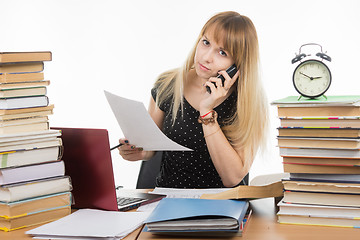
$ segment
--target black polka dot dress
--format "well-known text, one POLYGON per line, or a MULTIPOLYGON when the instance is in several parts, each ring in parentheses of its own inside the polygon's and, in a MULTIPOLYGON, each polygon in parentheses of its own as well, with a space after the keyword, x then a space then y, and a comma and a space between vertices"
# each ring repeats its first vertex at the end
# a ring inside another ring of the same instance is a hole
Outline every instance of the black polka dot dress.
MULTIPOLYGON (((182 111, 180 107, 174 126, 172 122, 171 100, 167 101, 159 106, 161 110, 165 112, 165 118, 163 124, 163 131, 166 136, 175 142, 186 147, 193 149, 195 151, 164 151, 162 157, 161 168, 156 180, 156 187, 184 188, 219 188, 224 187, 220 177, 213 164, 208 151, 201 124, 197 120, 200 113, 189 104, 184 97, 184 105, 182 111)), ((234 91, 224 102, 214 109, 218 114, 218 122, 222 127, 222 119, 228 118, 236 108, 236 94, 234 91)), ((151 91, 153 98, 156 99, 156 90, 154 87, 151 91)))

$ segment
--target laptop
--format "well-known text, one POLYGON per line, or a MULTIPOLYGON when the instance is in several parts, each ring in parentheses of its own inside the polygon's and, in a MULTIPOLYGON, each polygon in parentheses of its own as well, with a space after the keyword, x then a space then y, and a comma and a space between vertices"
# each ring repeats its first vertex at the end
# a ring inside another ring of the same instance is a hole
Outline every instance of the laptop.
POLYGON ((82 208, 87 208, 117 211, 125 211, 152 202, 162 199, 166 195, 145 193, 135 193, 132 191, 127 191, 120 189, 116 189, 114 179, 108 134, 107 129, 73 128, 54 127, 50 128, 61 130, 62 134, 61 136, 63 144, 63 160, 65 164, 65 175, 70 176, 73 188, 72 192, 74 200, 73 208, 81 209, 82 208))

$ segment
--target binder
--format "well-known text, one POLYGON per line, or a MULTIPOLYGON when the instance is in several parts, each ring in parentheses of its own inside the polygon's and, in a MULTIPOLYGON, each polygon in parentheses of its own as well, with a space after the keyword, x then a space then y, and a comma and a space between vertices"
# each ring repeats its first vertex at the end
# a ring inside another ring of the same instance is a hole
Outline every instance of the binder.
POLYGON ((157 234, 172 235, 205 236, 214 236, 241 235, 242 223, 249 206, 248 201, 232 200, 190 199, 186 198, 163 198, 145 222, 146 226, 145 231, 157 234))

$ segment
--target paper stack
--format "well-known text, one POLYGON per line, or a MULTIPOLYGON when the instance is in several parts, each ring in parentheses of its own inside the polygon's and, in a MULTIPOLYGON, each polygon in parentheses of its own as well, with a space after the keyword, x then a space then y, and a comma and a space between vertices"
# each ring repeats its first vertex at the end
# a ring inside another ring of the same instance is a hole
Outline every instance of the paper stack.
POLYGON ((280 121, 278 144, 283 161, 284 171, 290 173, 290 178, 282 180, 284 187, 284 198, 279 204, 278 221, 281 223, 334 226, 341 227, 360 227, 360 121, 360 96, 331 96, 314 99, 300 98, 293 96, 273 102, 278 108, 278 113, 280 121))
POLYGON ((26 234, 29 234, 38 239, 94 239, 121 239, 141 226, 149 215, 147 212, 125 212, 109 211, 89 209, 80 209, 70 215, 56 221, 44 225, 26 232, 26 234))
POLYGON ((51 82, 44 80, 44 61, 51 61, 52 57, 51 52, 0 52, 0 59, 0 191, 0 229, 6 231, 17 229, 57 219, 69 214, 71 210, 71 186, 69 177, 65 176, 64 162, 61 160, 62 150, 61 132, 49 129, 48 115, 52 114, 54 106, 49 104, 46 88, 51 82))

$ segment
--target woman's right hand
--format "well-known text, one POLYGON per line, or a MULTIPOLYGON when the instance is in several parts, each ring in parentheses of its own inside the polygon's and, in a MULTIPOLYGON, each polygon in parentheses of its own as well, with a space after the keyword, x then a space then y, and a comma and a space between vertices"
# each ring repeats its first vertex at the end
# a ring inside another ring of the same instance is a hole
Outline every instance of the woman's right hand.
POLYGON ((124 159, 130 161, 134 161, 141 160, 145 159, 145 158, 147 151, 143 151, 143 148, 139 147, 139 148, 134 145, 130 144, 128 140, 124 138, 120 139, 119 138, 119 143, 122 144, 119 148, 118 146, 119 153, 122 157, 124 159))

